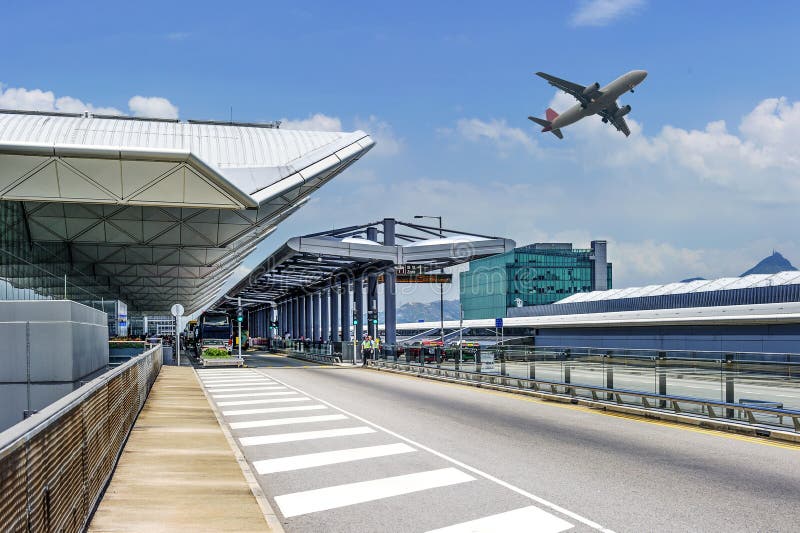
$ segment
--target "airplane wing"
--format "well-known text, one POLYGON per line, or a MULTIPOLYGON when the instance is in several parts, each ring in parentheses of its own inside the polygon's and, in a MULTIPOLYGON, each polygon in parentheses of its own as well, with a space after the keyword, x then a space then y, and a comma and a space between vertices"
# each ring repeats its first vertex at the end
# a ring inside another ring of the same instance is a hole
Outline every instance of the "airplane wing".
POLYGON ((626 137, 630 135, 630 130, 623 116, 617 117, 617 113, 621 110, 615 101, 611 106, 598 112, 604 119, 604 122, 610 122, 617 130, 622 132, 626 137))
POLYGON ((587 96, 587 91, 585 86, 564 80, 542 72, 538 72, 535 74, 548 81, 549 84, 573 96, 582 104, 586 105, 591 102, 590 97, 595 98, 603 94, 594 86, 593 91, 589 91, 587 96))

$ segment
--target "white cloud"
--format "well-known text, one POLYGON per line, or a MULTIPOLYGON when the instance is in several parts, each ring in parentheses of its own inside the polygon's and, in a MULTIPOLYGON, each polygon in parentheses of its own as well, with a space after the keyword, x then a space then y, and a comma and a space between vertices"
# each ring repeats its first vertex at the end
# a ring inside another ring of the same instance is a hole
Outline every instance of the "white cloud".
POLYGON ((332 117, 321 113, 317 113, 305 119, 281 119, 281 123, 280 128, 290 130, 317 131, 339 132, 343 131, 341 120, 337 117, 332 117))
POLYGON ((644 0, 582 0, 579 5, 578 9, 573 13, 570 21, 571 25, 576 27, 583 26, 605 26, 617 19, 630 14, 634 12, 644 5, 644 0))
POLYGON ((13 88, 0 84, 0 108, 33 111, 41 111, 75 113, 81 113, 87 111, 102 114, 123 114, 118 109, 111 107, 99 107, 89 103, 85 103, 78 99, 68 96, 56 97, 52 91, 43 91, 39 89, 13 88))
MULTIPOLYGON (((51 91, 44 91, 40 89, 32 89, 8 87, 0 83, 0 108, 30 111, 77 113, 89 112, 98 114, 125 115, 125 113, 117 108, 109 106, 96 106, 92 104, 71 96, 62 96, 58 97, 51 91)), ((165 98, 135 96, 128 101, 129 110, 134 116, 154 118, 178 118, 178 108, 165 98)))
POLYGON ((130 109, 135 117, 177 119, 179 115, 178 107, 172 104, 168 99, 161 97, 146 97, 137 95, 131 98, 128 103, 130 109))
POLYGON ((506 156, 517 148, 523 148, 532 152, 537 151, 538 143, 522 129, 510 126, 505 119, 493 119, 486 121, 475 118, 466 118, 458 120, 454 129, 440 129, 439 132, 446 135, 456 134, 466 140, 478 143, 488 141, 498 149, 501 156, 506 156))
POLYGON ((381 120, 374 115, 370 115, 366 121, 356 117, 354 123, 356 128, 368 132, 376 144, 372 151, 375 155, 393 156, 396 155, 402 151, 404 147, 404 140, 396 136, 391 125, 385 121, 381 120))

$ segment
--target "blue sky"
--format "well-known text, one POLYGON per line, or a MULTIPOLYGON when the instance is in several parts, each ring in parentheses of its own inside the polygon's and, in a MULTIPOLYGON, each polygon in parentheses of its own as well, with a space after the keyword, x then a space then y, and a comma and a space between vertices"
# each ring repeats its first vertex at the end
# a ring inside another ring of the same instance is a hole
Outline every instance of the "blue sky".
POLYGON ((0 40, 0 107, 34 106, 43 109, 108 108, 135 113, 178 113, 181 118, 229 118, 231 106, 235 120, 288 120, 286 125, 369 130, 379 143, 375 150, 329 185, 261 247, 262 256, 290 235, 382 217, 410 218, 418 213, 443 215, 448 226, 511 237, 521 243, 559 239, 586 246, 593 237, 609 239, 617 287, 703 276, 737 275, 776 248, 800 264, 800 248, 795 233, 800 186, 800 116, 798 66, 800 3, 710 2, 626 0, 561 1, 557 2, 406 2, 391 5, 373 2, 80 2, 37 2, 5 7, 0 40), (532 74, 539 69, 584 84, 605 83, 628 70, 641 68, 651 73, 636 93, 622 97, 631 106, 632 136, 627 139, 592 118, 564 130, 565 141, 541 133, 525 118, 530 114, 542 115, 549 104, 560 110, 572 102, 532 74))

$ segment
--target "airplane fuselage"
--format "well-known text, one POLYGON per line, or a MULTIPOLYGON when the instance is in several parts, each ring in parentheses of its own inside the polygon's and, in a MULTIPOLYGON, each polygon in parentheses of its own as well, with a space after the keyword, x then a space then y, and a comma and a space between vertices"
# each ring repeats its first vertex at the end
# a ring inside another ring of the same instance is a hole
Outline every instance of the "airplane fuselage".
POLYGON ((604 87, 599 89, 601 95, 594 99, 584 108, 581 104, 577 104, 559 115, 551 124, 551 129, 559 129, 572 124, 588 116, 593 115, 612 105, 623 94, 628 91, 632 91, 634 87, 641 83, 647 75, 647 72, 643 70, 633 70, 621 76, 604 87))

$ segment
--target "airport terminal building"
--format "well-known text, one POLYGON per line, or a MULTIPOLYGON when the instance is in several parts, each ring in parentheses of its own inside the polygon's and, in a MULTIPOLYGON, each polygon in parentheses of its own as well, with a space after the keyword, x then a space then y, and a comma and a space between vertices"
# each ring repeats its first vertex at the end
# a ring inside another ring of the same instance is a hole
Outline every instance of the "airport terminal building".
POLYGON ((181 303, 189 314, 219 299, 219 293, 245 258, 281 223, 308 201, 310 195, 364 155, 375 143, 365 132, 286 131, 276 123, 241 123, 147 119, 120 116, 0 110, 0 337, 5 341, 0 367, 0 389, 14 386, 33 387, 32 405, 11 405, 9 397, 24 402, 27 394, 2 394, 4 406, 0 416, 0 428, 26 411, 37 409, 63 394, 46 385, 57 382, 69 389, 108 365, 108 334, 125 334, 132 317, 168 314, 173 303, 181 303))

